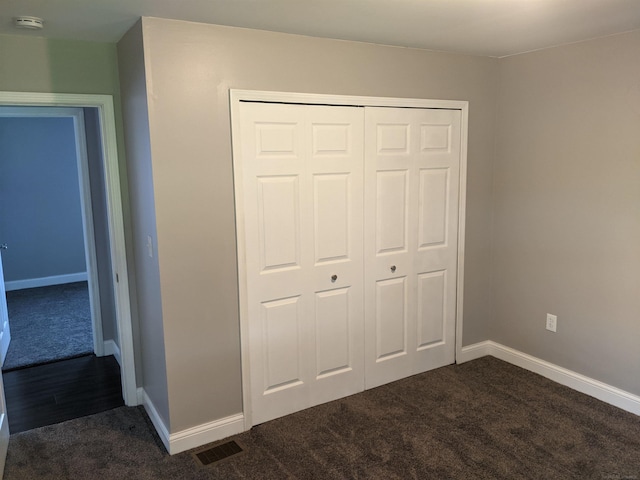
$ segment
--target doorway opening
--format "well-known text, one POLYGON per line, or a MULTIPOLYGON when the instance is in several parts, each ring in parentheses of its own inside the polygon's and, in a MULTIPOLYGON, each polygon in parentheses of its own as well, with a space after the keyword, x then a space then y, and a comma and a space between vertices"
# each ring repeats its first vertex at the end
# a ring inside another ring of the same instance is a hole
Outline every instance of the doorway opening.
POLYGON ((104 349, 105 339, 109 347, 113 342, 115 328, 113 292, 109 280, 110 264, 103 197, 98 118, 96 108, 24 107, 0 106, 0 237, 5 247, 3 261, 5 286, 7 293, 9 323, 4 331, 1 354, 3 372, 94 353, 98 356, 114 353, 114 347, 104 349))
MULTIPOLYGON (((110 356, 119 373, 117 378, 121 401, 130 406, 138 404, 136 388, 128 278, 123 225, 113 99, 110 95, 51 94, 14 92, 0 92, 0 107, 7 115, 37 117, 36 113, 73 122, 75 148, 77 155, 75 192, 80 192, 81 227, 83 248, 80 256, 84 258, 84 272, 77 265, 66 272, 16 280, 18 284, 10 285, 10 296, 16 285, 33 289, 54 287, 56 283, 63 290, 84 290, 88 305, 91 336, 89 347, 85 346, 85 353, 93 354, 88 358, 99 359, 110 356), (19 284, 19 280, 32 280, 41 279, 33 283, 19 284)), ((1 324, 9 327, 0 331, 0 344, 10 346, 10 323, 3 320, 1 324)), ((91 364, 79 365, 79 376, 98 367, 92 359, 91 364)), ((54 167, 51 176, 59 172, 54 167)), ((5 256, 12 250, 9 244, 5 256)), ((3 414, 3 425, 7 418, 3 414)), ((66 228, 68 234, 73 228, 66 228)))

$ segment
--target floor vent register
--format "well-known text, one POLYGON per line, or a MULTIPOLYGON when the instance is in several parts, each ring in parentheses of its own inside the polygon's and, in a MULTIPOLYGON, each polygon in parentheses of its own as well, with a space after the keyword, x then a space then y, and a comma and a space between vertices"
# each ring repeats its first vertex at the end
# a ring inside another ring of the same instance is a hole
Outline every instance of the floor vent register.
POLYGON ((243 452, 242 448, 236 441, 231 441, 197 452, 194 454, 199 463, 205 466, 213 464, 243 452))

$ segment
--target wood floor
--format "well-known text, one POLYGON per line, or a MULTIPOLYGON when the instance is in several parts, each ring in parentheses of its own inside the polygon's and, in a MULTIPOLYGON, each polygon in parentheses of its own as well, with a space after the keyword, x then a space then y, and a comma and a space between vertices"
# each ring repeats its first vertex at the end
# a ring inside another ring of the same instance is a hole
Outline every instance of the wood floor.
POLYGON ((39 427, 105 411, 124 405, 121 388, 120 367, 113 356, 99 357, 90 355, 73 359, 11 371, 3 374, 4 386, 10 432, 13 434, 39 427))

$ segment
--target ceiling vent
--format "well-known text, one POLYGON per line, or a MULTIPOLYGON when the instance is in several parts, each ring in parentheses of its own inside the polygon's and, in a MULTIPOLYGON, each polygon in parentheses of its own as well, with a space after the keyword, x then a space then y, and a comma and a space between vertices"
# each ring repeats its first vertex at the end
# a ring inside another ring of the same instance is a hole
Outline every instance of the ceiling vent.
POLYGON ((27 16, 20 16, 14 18, 14 24, 16 28, 29 29, 43 29, 43 19, 37 17, 27 16))

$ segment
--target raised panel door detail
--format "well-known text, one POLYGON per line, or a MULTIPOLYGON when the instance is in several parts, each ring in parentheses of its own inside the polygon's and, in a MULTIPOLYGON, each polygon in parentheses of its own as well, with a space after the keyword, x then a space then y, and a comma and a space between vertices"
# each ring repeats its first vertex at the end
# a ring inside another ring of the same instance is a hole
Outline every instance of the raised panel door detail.
POLYGON ((405 277, 376 281, 376 361, 382 361, 406 354, 407 304, 406 306, 407 294, 406 287, 407 281, 405 277))
POLYGON ((347 124, 314 124, 312 128, 313 135, 312 146, 313 156, 319 156, 348 155, 350 152, 350 126, 347 124))
POLYGON ((418 313, 417 324, 418 350, 424 349, 444 341, 444 329, 446 302, 446 270, 433 272, 425 273, 418 275, 418 307, 417 309, 418 313))
POLYGON ((315 257, 316 264, 324 262, 345 259, 349 258, 349 227, 350 223, 349 212, 349 174, 319 174, 314 176, 313 186, 314 190, 314 213, 315 233, 314 237, 315 257))
POLYGON ((382 124, 377 125, 377 152, 382 155, 389 154, 408 154, 410 147, 410 126, 406 124, 397 125, 393 124, 388 125, 382 124))
POLYGON ((420 171, 419 196, 420 201, 419 212, 419 247, 422 248, 446 244, 446 239, 448 215, 449 181, 449 168, 435 168, 433 169, 424 169, 420 171))
POLYGON ((299 188, 297 176, 258 177, 259 226, 261 270, 264 272, 299 266, 300 243, 299 206, 299 188))
POLYGON ((315 312, 316 336, 316 373, 318 379, 345 372, 350 370, 350 346, 349 323, 349 287, 335 290, 316 293, 315 312))
POLYGON ((256 135, 256 155, 258 158, 281 157, 295 157, 299 154, 296 151, 296 141, 295 137, 297 124, 293 123, 256 123, 255 127, 256 135))
POLYGON ((301 314, 301 298, 297 296, 263 303, 263 349, 265 362, 264 367, 264 393, 269 394, 302 384, 301 373, 302 369, 301 360, 300 330, 301 314))
POLYGON ((451 125, 421 125, 421 151, 438 151, 447 152, 450 150, 451 142, 451 125))
POLYGON ((392 171, 377 171, 377 193, 376 216, 376 249, 378 254, 402 251, 407 251, 408 191, 408 172, 404 170, 396 170, 392 171))

